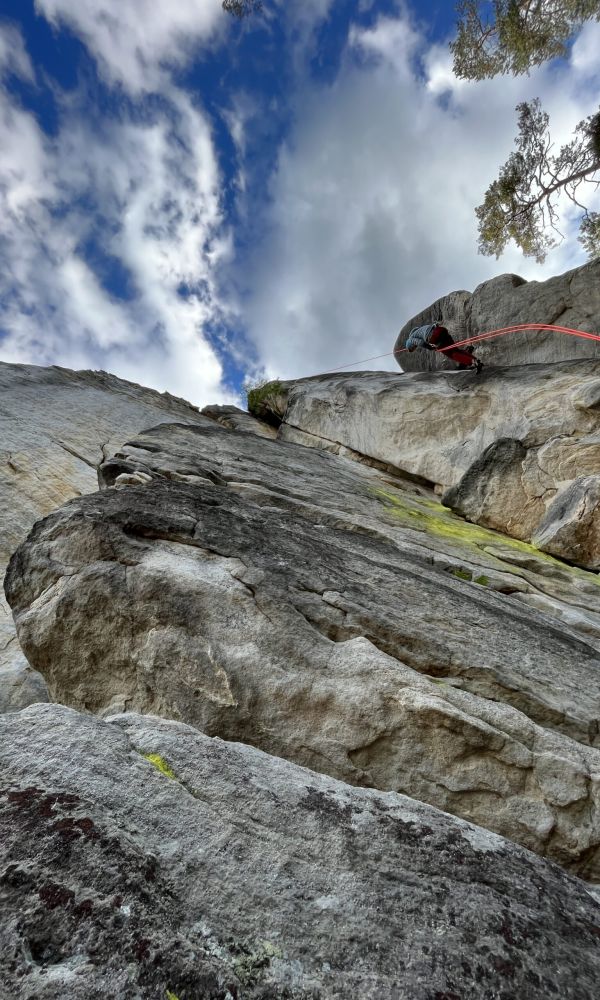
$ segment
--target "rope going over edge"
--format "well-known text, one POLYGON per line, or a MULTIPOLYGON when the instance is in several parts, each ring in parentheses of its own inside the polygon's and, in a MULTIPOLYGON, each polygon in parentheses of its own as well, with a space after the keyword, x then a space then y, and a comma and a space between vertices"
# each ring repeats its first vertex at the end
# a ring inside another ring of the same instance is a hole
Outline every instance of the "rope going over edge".
MULTIPOLYGON (((482 333, 470 338, 458 341, 449 347, 437 349, 440 354, 455 347, 462 347, 511 333, 538 331, 551 331, 592 340, 600 342, 600 335, 558 325, 533 323, 524 323, 500 328, 482 333)), ((401 348, 384 354, 342 365, 325 371, 320 374, 329 374, 361 364, 391 356, 397 357, 401 354, 407 352, 407 348, 401 348)))

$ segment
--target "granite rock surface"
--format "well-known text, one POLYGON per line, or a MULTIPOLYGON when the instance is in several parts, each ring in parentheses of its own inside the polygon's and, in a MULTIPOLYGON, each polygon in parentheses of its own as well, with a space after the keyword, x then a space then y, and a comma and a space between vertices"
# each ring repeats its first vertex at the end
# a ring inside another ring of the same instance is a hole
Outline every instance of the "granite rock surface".
POLYGON ((387 474, 316 450, 235 433, 210 422, 196 426, 168 424, 139 435, 101 466, 102 493, 75 499, 37 525, 11 560, 5 587, 28 660, 46 677, 53 699, 102 715, 131 710, 182 720, 209 734, 241 741, 354 784, 399 791, 496 830, 593 881, 600 881, 600 586, 597 575, 564 565, 527 545, 468 524, 387 474))
POLYGON ((202 415, 214 420, 221 425, 229 429, 244 433, 250 433, 273 439, 277 437, 277 429, 273 426, 252 416, 250 413, 232 405, 207 405, 201 411, 202 415))
POLYGON ((434 489, 448 506, 467 519, 520 539, 535 542, 542 550, 594 570, 598 568, 598 526, 600 519, 597 490, 590 483, 600 469, 600 361, 585 360, 560 363, 491 369, 478 376, 469 372, 394 374, 369 372, 326 376, 279 384, 271 402, 279 407, 279 439, 327 450, 387 469, 434 489), (576 532, 582 502, 585 508, 585 521, 595 541, 584 545, 576 532), (570 496, 570 513, 560 511, 570 496))
MULTIPOLYGON (((125 381, 102 372, 76 372, 55 367, 48 368, 0 363, 0 561, 2 575, 13 549, 25 538, 33 523, 72 497, 98 489, 97 466, 126 437, 156 423, 171 419, 181 422, 202 422, 198 410, 184 401, 125 381)), ((41 678, 35 678, 24 667, 9 610, 0 595, 0 682, 5 693, 0 704, 10 704, 13 709, 29 704, 33 698, 41 698, 45 689, 41 678)))
POLYGON ((212 739, 183 724, 128 713, 108 722, 55 705, 40 705, 0 718, 0 989, 10 1000, 107 1000, 348 1000, 433 1000, 596 999, 600 968, 600 906, 580 880, 502 838, 399 795, 353 788, 248 747, 212 739))
MULTIPOLYGON (((479 285, 474 292, 456 291, 442 297, 406 322, 399 333, 393 350, 402 350, 412 327, 434 322, 442 322, 456 341, 477 336, 482 333, 518 324, 533 323, 562 326, 593 333, 600 334, 600 259, 542 282, 527 281, 514 274, 501 275, 479 285)), ((600 343, 555 332, 536 331, 514 333, 477 344, 476 354, 485 364, 502 366, 538 363, 555 363, 569 359, 600 358, 600 343)), ((428 350, 418 350, 412 353, 402 353, 397 356, 398 363, 405 371, 429 371, 455 367, 453 362, 428 350)))

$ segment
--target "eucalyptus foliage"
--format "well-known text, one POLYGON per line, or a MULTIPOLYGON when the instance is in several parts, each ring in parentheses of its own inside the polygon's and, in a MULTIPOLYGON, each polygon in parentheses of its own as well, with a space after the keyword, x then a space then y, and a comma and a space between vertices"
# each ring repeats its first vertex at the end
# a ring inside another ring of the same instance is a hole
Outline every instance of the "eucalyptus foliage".
MULTIPOLYGON (((600 180, 600 110, 578 124, 570 141, 556 151, 550 135, 548 115, 543 110, 538 98, 518 105, 518 131, 515 148, 486 192, 483 204, 476 209, 479 225, 479 249, 481 253, 500 255, 512 238, 525 254, 543 262, 547 253, 562 237, 559 227, 558 198, 565 194, 580 214, 580 241, 591 257, 600 256, 600 213, 590 210, 582 201, 586 187, 597 190, 600 180)), ((600 20, 600 0, 463 0, 458 6, 459 19, 457 39, 451 44, 456 76, 465 79, 483 79, 502 73, 521 74, 549 59, 567 55, 569 42, 586 20, 600 20)))
POLYGON ((550 59, 567 55, 569 41, 585 21, 600 18, 600 0, 485 0, 461 0, 456 7, 459 18, 457 38, 450 46, 454 59, 454 70, 457 76, 464 79, 481 79, 503 73, 521 74, 550 59))
POLYGON ((479 225, 479 248, 481 253, 500 255, 511 237, 525 254, 543 262, 548 250, 555 246, 562 235, 558 226, 557 196, 562 191, 582 214, 580 240, 591 257, 600 255, 600 214, 587 210, 581 200, 581 189, 586 183, 597 187, 600 182, 600 112, 578 123, 572 141, 554 151, 549 131, 549 119, 538 98, 517 106, 519 131, 515 141, 516 149, 501 168, 498 179, 489 186, 482 205, 476 209, 479 225))
POLYGON ((222 5, 223 10, 240 19, 262 10, 262 0, 223 0, 222 5))

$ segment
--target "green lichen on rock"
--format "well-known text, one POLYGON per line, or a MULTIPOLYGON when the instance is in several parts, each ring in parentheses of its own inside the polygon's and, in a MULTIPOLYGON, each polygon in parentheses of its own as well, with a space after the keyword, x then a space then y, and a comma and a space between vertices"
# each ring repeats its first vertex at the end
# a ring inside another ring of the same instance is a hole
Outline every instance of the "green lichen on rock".
POLYGON ((473 582, 482 586, 486 587, 490 584, 489 578, 485 575, 481 575, 476 577, 473 582))
POLYGON ((166 993, 166 1000, 179 1000, 178 996, 169 990, 167 990, 166 993))
POLYGON ((265 403, 269 398, 279 396, 283 389, 281 381, 277 380, 271 381, 260 381, 253 384, 245 384, 245 389, 247 397, 247 403, 249 412, 255 416, 260 418, 264 415, 265 403))
POLYGON ((177 780, 177 776, 173 770, 164 759, 161 755, 154 753, 145 753, 141 755, 156 767, 159 771, 170 779, 177 780))
MULTIPOLYGON (((399 493, 377 488, 373 491, 380 499, 395 520, 400 522, 403 527, 415 530, 449 543, 474 552, 485 553, 489 557, 487 547, 500 545, 518 555, 524 556, 554 567, 559 571, 565 572, 600 586, 600 576, 557 559, 526 542, 472 523, 461 518, 441 504, 416 496, 405 497, 399 493)), ((518 566, 514 568, 504 564, 503 569, 507 572, 518 572, 518 566)), ((489 582, 486 577, 480 577, 474 581, 486 586, 489 582)))
POLYGON ((281 958, 283 954, 280 948, 267 941, 258 942, 256 950, 240 949, 241 953, 233 962, 233 971, 243 986, 252 986, 264 975, 264 971, 268 968, 273 958, 281 958))
POLYGON ((495 544, 501 539, 502 543, 547 560, 555 561, 528 544, 474 524, 459 517, 441 504, 418 497, 403 497, 396 493, 377 488, 376 492, 394 516, 405 522, 405 526, 448 540, 468 545, 480 547, 484 545, 495 544))

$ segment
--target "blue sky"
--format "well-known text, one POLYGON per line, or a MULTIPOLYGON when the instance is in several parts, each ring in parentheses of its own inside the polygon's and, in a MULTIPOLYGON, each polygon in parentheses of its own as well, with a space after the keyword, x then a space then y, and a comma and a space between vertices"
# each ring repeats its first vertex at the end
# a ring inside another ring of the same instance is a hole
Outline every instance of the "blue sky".
MULTIPOLYGON (((101 369, 203 403, 237 400, 243 380, 262 376, 296 378, 391 350, 399 326, 441 295, 510 270, 538 280, 584 262, 567 207, 562 222, 567 238, 541 268, 510 247, 499 261, 477 255, 474 209, 512 147, 517 101, 541 95, 561 140, 598 102, 600 26, 589 24, 575 42, 570 59, 522 78, 466 83, 454 79, 447 46, 455 27, 452 2, 383 0, 265 0, 263 15, 239 22, 221 12, 220 0, 179 0, 173 5, 141 0, 2 0, 0 35, 0 361, 101 369)), ((391 357, 376 367, 394 369, 391 357)))

